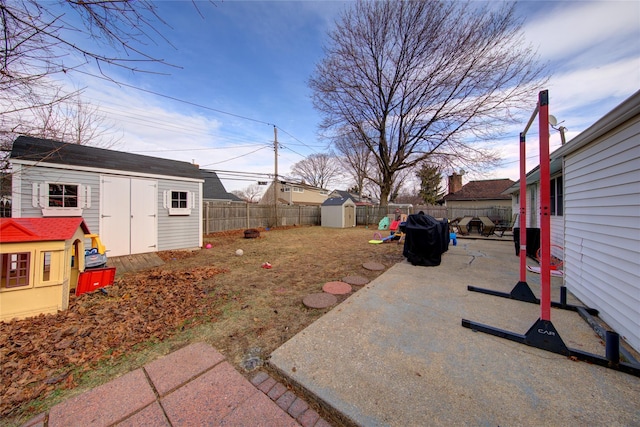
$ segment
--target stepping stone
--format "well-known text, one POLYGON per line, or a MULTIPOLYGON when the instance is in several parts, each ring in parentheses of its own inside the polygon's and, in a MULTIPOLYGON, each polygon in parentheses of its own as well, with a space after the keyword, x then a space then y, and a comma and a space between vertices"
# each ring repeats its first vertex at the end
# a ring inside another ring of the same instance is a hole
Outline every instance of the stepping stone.
POLYGON ((337 303, 337 296, 327 293, 323 292, 319 293, 311 294, 303 298, 303 304, 310 308, 318 308, 316 309, 326 308, 333 305, 337 303))
POLYGON ((347 276, 342 279, 342 281, 351 285, 352 285, 362 286, 367 284, 371 281, 365 277, 359 276, 347 276))
POLYGON ((341 295, 351 293, 352 289, 350 285, 344 282, 338 281, 333 281, 331 282, 327 282, 322 288, 324 292, 335 295, 341 295))
POLYGON ((382 264, 375 262, 367 262, 363 264, 363 267, 368 270, 375 271, 381 271, 385 269, 386 267, 382 264))

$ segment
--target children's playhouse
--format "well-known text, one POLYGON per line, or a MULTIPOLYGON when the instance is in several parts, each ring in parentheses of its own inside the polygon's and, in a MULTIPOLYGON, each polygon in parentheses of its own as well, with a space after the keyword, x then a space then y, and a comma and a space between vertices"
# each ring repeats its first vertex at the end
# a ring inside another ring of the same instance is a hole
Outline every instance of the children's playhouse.
POLYGON ((83 256, 73 256, 85 253, 84 236, 90 232, 82 217, 59 217, 55 218, 0 218, 0 321, 29 317, 43 313, 54 313, 68 308, 70 288, 75 288, 80 274, 85 268, 85 260, 83 256))

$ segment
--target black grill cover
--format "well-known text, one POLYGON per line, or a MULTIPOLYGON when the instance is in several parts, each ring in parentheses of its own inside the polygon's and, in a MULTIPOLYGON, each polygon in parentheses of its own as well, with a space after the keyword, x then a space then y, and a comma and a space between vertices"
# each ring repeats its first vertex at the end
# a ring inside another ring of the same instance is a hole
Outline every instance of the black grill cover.
POLYGON ((441 262, 441 255, 448 250, 449 240, 449 234, 448 219, 438 220, 428 215, 418 214, 413 214, 408 216, 405 229, 405 240, 403 254, 412 265, 429 266, 438 266, 441 262))

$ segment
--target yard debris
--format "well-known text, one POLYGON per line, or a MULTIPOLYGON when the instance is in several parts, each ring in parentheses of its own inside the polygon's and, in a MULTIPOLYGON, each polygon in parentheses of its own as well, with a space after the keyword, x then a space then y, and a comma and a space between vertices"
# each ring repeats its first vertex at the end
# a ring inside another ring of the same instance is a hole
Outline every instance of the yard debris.
POLYGON ((159 268, 142 273, 132 274, 116 280, 110 288, 108 295, 98 292, 84 294, 78 297, 71 295, 69 309, 54 315, 41 315, 26 319, 0 323, 0 417, 8 416, 23 403, 48 394, 58 388, 72 388, 76 386, 73 372, 90 370, 98 361, 115 358, 125 353, 137 344, 152 339, 163 339, 174 334, 185 321, 193 319, 193 324, 212 319, 218 315, 217 306, 199 284, 208 279, 227 270, 208 266, 179 271, 170 271, 159 268))

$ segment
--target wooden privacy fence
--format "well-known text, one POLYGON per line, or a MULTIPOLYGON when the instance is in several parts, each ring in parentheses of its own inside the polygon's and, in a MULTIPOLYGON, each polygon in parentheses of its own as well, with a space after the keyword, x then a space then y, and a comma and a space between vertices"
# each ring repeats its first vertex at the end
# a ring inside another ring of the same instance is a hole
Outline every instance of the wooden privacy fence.
MULTIPOLYGON (((204 201, 203 206, 203 232, 206 234, 223 231, 254 228, 270 228, 275 226, 304 225, 321 225, 321 206, 301 206, 277 205, 277 211, 273 205, 262 205, 243 202, 220 202, 204 201)), ((487 216, 493 219, 509 222, 512 215, 511 208, 498 207, 482 208, 449 208, 442 206, 431 206, 391 205, 386 207, 374 206, 356 206, 356 225, 363 225, 378 224, 383 217, 390 215, 394 216, 398 212, 403 214, 424 213, 437 218, 446 218, 453 219, 466 216, 487 216)))

